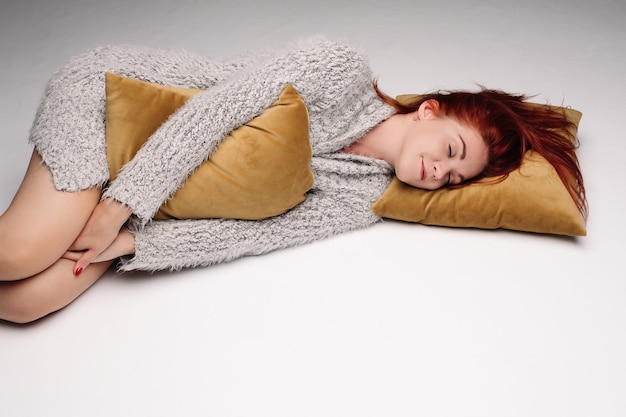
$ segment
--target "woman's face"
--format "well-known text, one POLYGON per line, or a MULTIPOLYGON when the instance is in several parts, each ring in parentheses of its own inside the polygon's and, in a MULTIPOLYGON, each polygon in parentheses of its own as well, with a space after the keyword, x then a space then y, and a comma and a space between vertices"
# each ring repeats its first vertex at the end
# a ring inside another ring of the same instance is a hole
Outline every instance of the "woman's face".
POLYGON ((416 114, 411 125, 403 139, 400 155, 395 165, 395 171, 397 178, 411 186, 419 188, 433 190, 449 185, 454 185, 479 175, 487 165, 488 159, 488 147, 475 129, 446 116, 439 117, 436 113, 437 103, 424 102, 416 114))

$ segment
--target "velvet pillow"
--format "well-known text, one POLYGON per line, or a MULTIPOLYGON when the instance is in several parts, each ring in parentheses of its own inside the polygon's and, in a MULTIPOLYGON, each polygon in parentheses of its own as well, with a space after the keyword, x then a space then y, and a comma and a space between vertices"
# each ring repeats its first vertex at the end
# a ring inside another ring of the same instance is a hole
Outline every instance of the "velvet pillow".
MULTIPOLYGON (((585 223, 573 200, 552 166, 540 154, 530 151, 524 157, 521 167, 510 174, 504 181, 497 183, 477 183, 456 189, 444 189, 429 191, 411 187, 394 178, 379 200, 373 205, 372 210, 379 216, 404 221, 443 226, 491 229, 502 228, 530 232, 577 236, 586 235, 585 223)), ((563 109, 568 119, 578 126, 582 113, 571 109, 563 109)), ((415 99, 414 95, 398 96, 399 101, 411 101, 415 99)))
MULTIPOLYGON (((157 212, 155 219, 171 219, 226 218, 256 220, 281 214, 305 200, 307 191, 312 187, 314 179, 310 164, 312 153, 309 137, 308 112, 302 99, 291 85, 287 85, 273 104, 254 119, 230 133, 213 153, 208 160, 192 173, 181 187, 157 212)), ((106 73, 106 138, 110 177, 112 182, 123 166, 130 161, 142 145, 163 122, 192 96, 202 90, 158 85, 106 73)))

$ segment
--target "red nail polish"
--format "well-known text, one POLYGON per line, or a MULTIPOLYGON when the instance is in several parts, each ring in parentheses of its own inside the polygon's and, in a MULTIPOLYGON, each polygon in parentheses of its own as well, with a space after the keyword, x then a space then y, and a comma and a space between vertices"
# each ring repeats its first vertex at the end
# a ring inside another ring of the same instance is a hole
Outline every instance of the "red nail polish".
POLYGON ((78 276, 82 273, 83 269, 84 268, 80 267, 76 269, 74 274, 76 275, 74 276, 78 276))

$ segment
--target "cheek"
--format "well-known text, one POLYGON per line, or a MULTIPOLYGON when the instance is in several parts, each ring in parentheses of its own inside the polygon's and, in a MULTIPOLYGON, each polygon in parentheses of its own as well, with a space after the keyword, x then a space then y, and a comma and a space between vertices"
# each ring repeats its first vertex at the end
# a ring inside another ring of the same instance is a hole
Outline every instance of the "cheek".
POLYGON ((421 181, 420 177, 420 173, 421 159, 418 157, 408 157, 404 154, 397 162, 395 169, 395 174, 397 178, 401 181, 414 186, 417 182, 421 181))
POLYGON ((418 179, 418 175, 415 175, 411 172, 410 165, 402 162, 402 161, 396 165, 395 170, 395 174, 400 181, 407 183, 411 183, 418 179))

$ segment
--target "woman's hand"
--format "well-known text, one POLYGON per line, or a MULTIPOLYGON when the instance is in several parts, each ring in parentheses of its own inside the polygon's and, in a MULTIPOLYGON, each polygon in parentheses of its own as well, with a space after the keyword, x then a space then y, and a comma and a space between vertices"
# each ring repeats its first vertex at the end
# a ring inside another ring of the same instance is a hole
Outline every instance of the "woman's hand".
MULTIPOLYGON (((113 243, 120 238, 120 230, 131 214, 130 209, 122 204, 112 199, 105 199, 97 205, 87 223, 80 234, 63 257, 69 259, 76 260, 74 272, 77 276, 91 263, 105 258, 112 259, 118 256, 108 257, 119 251, 119 246, 113 243), (111 246, 110 254, 106 252, 111 246)), ((127 243, 128 236, 124 234, 122 236, 123 242, 127 243)), ((133 253, 134 251, 134 239, 133 241, 133 253)))
MULTIPOLYGON (((92 259, 91 263, 104 262, 102 261, 112 260, 122 256, 134 254, 134 236, 128 229, 122 228, 115 239, 110 246, 99 255, 92 259)), ((78 261, 85 252, 80 251, 68 251, 61 257, 69 260, 78 261)))

